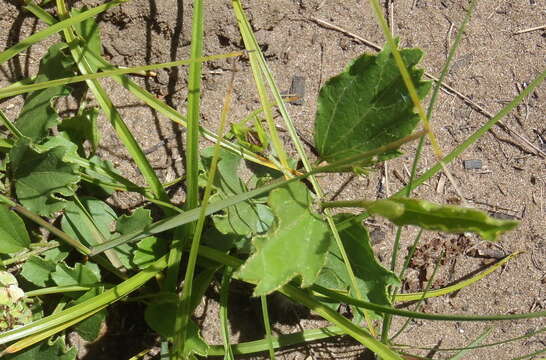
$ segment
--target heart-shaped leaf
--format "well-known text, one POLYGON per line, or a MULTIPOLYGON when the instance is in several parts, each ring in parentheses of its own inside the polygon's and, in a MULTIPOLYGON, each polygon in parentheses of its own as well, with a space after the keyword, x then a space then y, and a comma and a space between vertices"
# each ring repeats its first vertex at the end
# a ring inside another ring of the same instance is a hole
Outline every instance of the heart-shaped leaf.
MULTIPOLYGON (((418 117, 413 111, 414 106, 407 91, 399 70, 396 65, 390 48, 387 44, 383 51, 376 55, 364 54, 350 63, 342 73, 328 80, 320 91, 315 122, 315 146, 322 159, 331 162, 374 149, 400 139, 410 134, 418 122, 418 117)), ((400 53, 407 67, 420 98, 424 98, 430 87, 430 83, 421 81, 423 71, 415 68, 422 56, 422 51, 418 49, 402 49, 400 53)), ((392 151, 379 158, 384 159, 398 155, 398 151, 392 151)))

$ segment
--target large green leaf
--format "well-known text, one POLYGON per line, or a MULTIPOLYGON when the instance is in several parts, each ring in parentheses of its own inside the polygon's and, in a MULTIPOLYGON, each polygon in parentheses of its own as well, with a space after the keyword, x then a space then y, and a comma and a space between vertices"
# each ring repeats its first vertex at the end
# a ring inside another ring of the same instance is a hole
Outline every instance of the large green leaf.
MULTIPOLYGON (((58 97, 69 95, 69 88, 65 86, 56 86, 36 91, 28 95, 20 114, 15 124, 22 134, 37 142, 47 135, 50 128, 56 125, 59 121, 59 117, 51 105, 52 100, 58 97)), ((35 81, 37 83, 70 76, 74 73, 73 69, 74 65, 70 57, 65 56, 61 50, 68 46, 63 43, 58 43, 50 47, 48 51, 41 61, 38 74, 35 81)))
POLYGON ((423 200, 404 198, 394 198, 387 200, 367 201, 362 204, 370 213, 385 217, 397 225, 416 225, 425 229, 454 233, 471 232, 475 232, 487 240, 495 241, 499 235, 514 228, 518 225, 518 221, 495 219, 478 210, 453 206, 442 206, 423 200))
MULTIPOLYGON (((335 217, 336 223, 343 221, 345 226, 338 231, 356 278, 359 289, 363 299, 374 303, 389 306, 391 305, 387 292, 387 286, 392 285, 399 285, 399 280, 394 273, 386 269, 376 260, 370 243, 370 239, 367 230, 362 226, 361 222, 352 215, 348 214, 340 214, 335 217)), ((320 274, 317 284, 330 289, 349 291, 354 295, 356 292, 351 289, 351 281, 347 273, 346 268, 336 243, 333 241, 328 252, 326 264, 320 274)))
POLYGON ((56 195, 70 196, 74 194, 75 186, 81 178, 75 174, 77 166, 63 161, 67 148, 59 146, 41 153, 37 152, 25 139, 20 139, 10 152, 12 171, 18 200, 29 210, 45 216, 62 209, 66 206, 66 201, 56 195))
POLYGON ((258 236, 254 238, 255 253, 239 268, 237 275, 244 280, 257 284, 254 292, 255 296, 265 295, 276 290, 297 276, 301 277, 303 287, 312 285, 315 281, 326 260, 326 254, 330 245, 330 238, 327 225, 320 216, 311 210, 312 197, 305 185, 299 182, 295 182, 283 187, 272 190, 269 196, 269 203, 276 217, 276 221, 265 236, 258 236))
MULTIPOLYGON (((413 105, 388 45, 377 55, 365 54, 352 61, 342 73, 328 80, 319 92, 318 105, 315 121, 315 144, 321 158, 330 162, 368 151, 402 138, 410 134, 418 122, 418 117, 413 110, 413 105)), ((423 70, 414 68, 423 55, 420 49, 405 49, 400 51, 402 58, 407 66, 420 98, 424 98, 430 87, 430 83, 421 81, 423 70)), ((381 158, 393 157, 397 151, 384 154, 381 158)))
POLYGON ((19 216, 4 205, 0 205, 0 253, 8 254, 9 253, 14 253, 27 247, 30 243, 29 236, 23 221, 19 216))
POLYGON ((110 239, 110 227, 117 217, 115 211, 105 203, 100 200, 92 198, 82 198, 81 202, 84 207, 86 212, 90 215, 96 227, 96 229, 85 214, 83 209, 78 206, 75 202, 71 202, 65 209, 61 222, 62 230, 81 242, 86 245, 95 245, 101 242, 95 230, 100 231, 100 235, 105 239, 110 239))
MULTIPOLYGON (((226 209, 223 214, 213 216, 214 224, 219 231, 224 234, 230 234, 247 235, 265 233, 270 226, 273 220, 271 210, 266 205, 257 203, 251 199, 237 204, 226 209)), ((218 164, 217 172, 214 181, 214 185, 217 190, 214 197, 217 200, 225 199, 232 196, 246 192, 247 188, 241 179, 238 173, 241 157, 225 150, 222 150, 218 164)), ((208 168, 209 163, 212 155, 209 149, 203 153, 203 159, 204 165, 208 168)))

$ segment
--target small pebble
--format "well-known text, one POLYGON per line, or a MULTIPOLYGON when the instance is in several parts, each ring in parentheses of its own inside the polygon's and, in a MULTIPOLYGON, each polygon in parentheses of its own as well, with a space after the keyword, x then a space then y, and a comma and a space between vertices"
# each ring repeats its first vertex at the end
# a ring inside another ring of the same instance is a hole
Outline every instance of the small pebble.
POLYGON ((464 160, 463 162, 464 168, 468 170, 471 169, 481 169, 482 167, 482 161, 480 160, 464 160))
POLYGON ((289 92, 290 97, 291 96, 296 97, 295 101, 291 101, 292 104, 297 105, 301 105, 304 103, 305 87, 305 78, 301 76, 293 76, 289 92))

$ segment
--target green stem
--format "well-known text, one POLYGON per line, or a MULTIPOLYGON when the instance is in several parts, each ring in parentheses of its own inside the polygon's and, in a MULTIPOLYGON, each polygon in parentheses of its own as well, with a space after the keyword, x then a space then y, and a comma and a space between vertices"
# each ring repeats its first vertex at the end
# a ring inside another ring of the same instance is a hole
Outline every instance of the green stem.
POLYGON ((88 256, 91 252, 91 250, 72 237, 57 228, 37 215, 4 196, 0 194, 0 201, 10 205, 13 210, 47 230, 58 237, 59 239, 64 241, 73 247, 81 253, 88 256))
POLYGON ((269 316, 267 301, 267 297, 264 295, 260 296, 262 314, 264 327, 266 334, 266 338, 268 345, 268 349, 270 360, 276 360, 275 353, 272 338, 271 327, 270 323, 269 316))
POLYGON ((0 260, 0 267, 6 267, 10 265, 23 262, 32 256, 38 255, 44 252, 59 246, 59 243, 55 241, 49 241, 45 246, 41 246, 40 248, 19 254, 16 255, 5 260, 0 260))

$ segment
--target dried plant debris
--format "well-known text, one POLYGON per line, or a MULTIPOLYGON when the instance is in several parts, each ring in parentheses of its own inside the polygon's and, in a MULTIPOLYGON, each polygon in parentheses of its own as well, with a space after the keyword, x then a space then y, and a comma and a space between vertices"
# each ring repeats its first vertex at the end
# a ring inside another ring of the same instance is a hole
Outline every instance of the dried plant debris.
POLYGON ((471 247, 471 240, 467 237, 463 235, 446 238, 436 237, 420 246, 416 250, 409 264, 409 270, 404 286, 407 292, 418 292, 425 288, 433 273, 437 263, 440 265, 432 284, 431 288, 437 288, 445 286, 451 281, 449 274, 458 257, 464 254, 467 249, 471 247))

